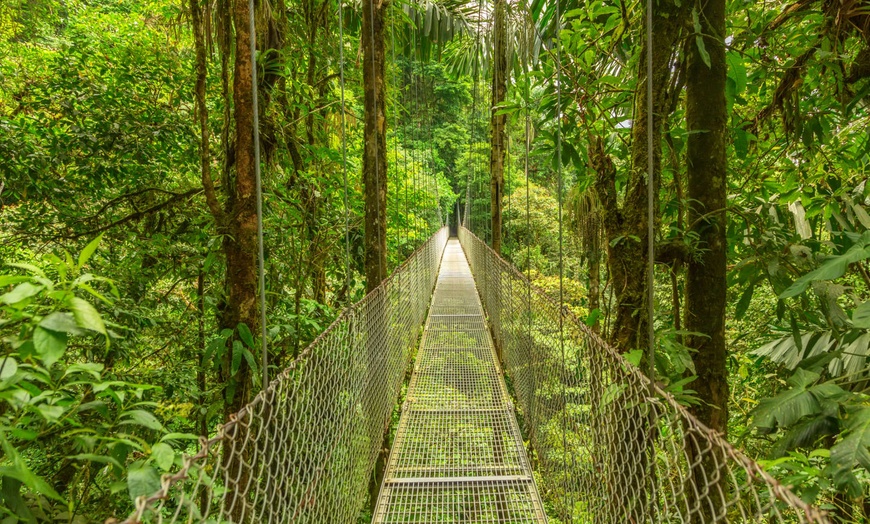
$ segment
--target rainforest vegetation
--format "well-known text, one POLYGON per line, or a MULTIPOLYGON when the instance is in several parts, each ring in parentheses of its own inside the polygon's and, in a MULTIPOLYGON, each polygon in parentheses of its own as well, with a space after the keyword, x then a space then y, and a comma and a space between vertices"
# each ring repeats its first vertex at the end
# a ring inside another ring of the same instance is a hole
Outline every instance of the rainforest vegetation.
POLYGON ((417 0, 341 3, 334 0, 255 0, 256 85, 252 85, 248 0, 0 0, 0 522, 99 522, 129 513, 136 497, 157 491, 161 478, 262 388, 261 327, 268 340, 270 377, 284 369, 341 311, 373 289, 440 226, 462 222, 546 291, 558 293, 561 267, 565 303, 616 349, 641 365, 646 327, 651 322, 657 335, 656 378, 704 423, 723 434, 806 501, 826 509, 837 522, 870 522, 870 40, 870 4, 865 0, 659 0, 654 4, 652 46, 646 45, 645 3, 626 0, 417 0), (647 131, 653 136, 655 315, 646 314, 647 131), (261 326, 258 301, 257 166, 261 169, 266 326, 261 326), (652 72, 652 116, 647 109, 647 56, 652 72))

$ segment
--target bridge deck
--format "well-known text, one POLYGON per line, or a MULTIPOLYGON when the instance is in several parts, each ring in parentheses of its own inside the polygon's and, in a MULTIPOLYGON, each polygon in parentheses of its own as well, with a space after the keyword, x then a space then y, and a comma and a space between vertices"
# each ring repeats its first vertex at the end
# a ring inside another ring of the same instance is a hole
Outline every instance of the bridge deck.
POLYGON ((420 348, 374 515, 374 522, 386 524, 431 523, 540 523, 546 521, 529 463, 470 270, 459 242, 452 238, 446 247, 420 348))

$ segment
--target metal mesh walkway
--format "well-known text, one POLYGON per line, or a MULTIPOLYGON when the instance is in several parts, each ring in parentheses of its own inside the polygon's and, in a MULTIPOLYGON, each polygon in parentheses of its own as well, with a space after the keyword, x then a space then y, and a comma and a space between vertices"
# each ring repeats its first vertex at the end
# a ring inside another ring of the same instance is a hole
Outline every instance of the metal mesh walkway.
POLYGON ((447 244, 424 333, 375 512, 374 522, 387 524, 434 523, 537 523, 546 521, 530 466, 469 267, 459 242, 452 238, 447 244))

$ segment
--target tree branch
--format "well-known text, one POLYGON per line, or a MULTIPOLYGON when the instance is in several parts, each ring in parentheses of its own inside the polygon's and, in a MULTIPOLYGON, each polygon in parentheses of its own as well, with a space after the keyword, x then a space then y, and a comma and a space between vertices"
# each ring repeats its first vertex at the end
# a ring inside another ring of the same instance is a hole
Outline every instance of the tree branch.
POLYGON ((180 201, 203 192, 204 188, 194 188, 183 193, 179 193, 168 199, 160 203, 140 211, 135 212, 123 218, 114 221, 108 224, 89 231, 67 235, 62 235, 57 238, 75 239, 87 236, 91 236, 113 228, 131 221, 138 220, 150 214, 171 206, 180 201))

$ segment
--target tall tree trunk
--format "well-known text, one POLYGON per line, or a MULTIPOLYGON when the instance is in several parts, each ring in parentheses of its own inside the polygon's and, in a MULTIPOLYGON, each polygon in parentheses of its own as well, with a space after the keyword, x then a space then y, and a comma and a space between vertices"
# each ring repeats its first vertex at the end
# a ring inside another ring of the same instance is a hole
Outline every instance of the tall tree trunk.
POLYGON ((374 290, 386 277, 386 203, 387 181, 385 61, 385 42, 384 37, 385 15, 389 0, 362 0, 363 13, 361 39, 363 51, 364 107, 365 112, 363 177, 365 197, 365 266, 367 291, 374 290))
MULTIPOLYGON (((235 125, 235 171, 231 186, 227 191, 226 225, 228 234, 224 237, 223 248, 226 258, 226 268, 225 283, 227 291, 227 302, 222 319, 222 327, 236 330, 239 324, 246 324, 252 333, 258 333, 259 321, 257 299, 257 241, 256 188, 253 141, 253 103, 252 64, 249 50, 249 12, 247 0, 234 0, 233 15, 236 48, 233 81, 233 109, 235 125)), ((225 370, 230 383, 227 396, 226 414, 235 413, 250 397, 250 375, 246 360, 243 358, 235 376, 230 376, 230 369, 225 370)), ((228 350, 228 366, 232 356, 228 350)))
MULTIPOLYGON (((692 385, 701 401, 690 409, 701 422, 724 435, 727 431, 728 409, 728 392, 725 339, 726 277, 726 150, 727 114, 725 90, 726 70, 724 38, 725 28, 725 0, 697 0, 694 8, 698 10, 706 56, 698 43, 693 42, 688 56, 686 118, 687 124, 689 222, 701 245, 696 256, 688 259, 686 280, 687 296, 685 322, 687 332, 698 334, 687 336, 687 345, 697 350, 693 356, 698 378, 692 385)), ((706 454, 694 473, 694 481, 706 478, 711 483, 717 465, 723 461, 712 452, 706 454)), ((712 514, 726 511, 716 496, 700 503, 701 507, 712 514)), ((701 452, 689 443, 687 451, 692 455, 701 452)), ((702 515, 699 521, 711 521, 714 515, 702 515)))
MULTIPOLYGON (((230 179, 226 189, 225 232, 222 247, 226 261, 225 286, 228 300, 220 318, 221 328, 231 329, 237 338, 239 324, 245 324, 253 334, 259 332, 259 319, 257 301, 258 284, 257 249, 256 178, 253 135, 253 100, 252 63, 249 51, 250 40, 248 0, 233 0, 233 23, 235 30, 235 43, 233 83, 233 119, 235 124, 234 157, 234 169, 228 173, 230 179)), ((233 345, 231 341, 222 364, 222 378, 226 386, 224 390, 224 412, 227 419, 251 399, 251 374, 246 359, 240 359, 237 371, 233 369, 233 345)), ((236 502, 233 506, 233 520, 242 522, 247 508, 243 494, 236 491, 247 486, 249 475, 237 445, 229 444, 224 448, 223 462, 228 478, 236 480, 228 489, 235 492, 236 502)), ((227 438, 234 439, 243 437, 232 433, 227 438)))
POLYGON ((507 43, 506 0, 495 0, 494 9, 494 28, 493 73, 491 91, 491 144, 490 159, 491 181, 491 247, 497 253, 501 254, 502 234, 502 202, 504 187, 506 129, 507 114, 498 114, 500 104, 505 101, 507 89, 507 43))
POLYGON ((724 433, 727 428, 727 393, 725 340, 726 276, 726 144, 727 120, 725 90, 726 70, 724 41, 725 15, 725 0, 701 0, 698 5, 710 66, 706 64, 697 47, 692 45, 687 81, 688 173, 689 221, 702 247, 694 257, 690 257, 687 266, 687 289, 686 330, 700 334, 688 336, 688 345, 697 350, 694 359, 699 378, 694 385, 702 402, 691 409, 697 417, 711 428, 724 433))
MULTIPOLYGON (((596 172, 596 190, 602 205, 603 219, 607 240, 608 266, 612 287, 616 295, 615 318, 608 340, 622 353, 647 345, 645 338, 647 322, 651 322, 645 307, 647 288, 647 245, 652 241, 647 234, 647 131, 652 124, 653 148, 654 205, 657 210, 661 157, 662 126, 668 106, 667 88, 672 76, 671 65, 673 54, 682 32, 686 4, 668 1, 656 4, 653 16, 653 47, 642 46, 639 59, 634 114, 632 125, 631 170, 624 200, 620 207, 616 186, 616 170, 600 139, 590 143, 590 162, 596 172), (652 116, 647 112, 647 58, 649 52, 652 60, 652 116)), ((601 519, 611 522, 645 522, 653 519, 654 503, 647 495, 649 484, 656 482, 651 477, 651 423, 649 410, 643 409, 645 393, 638 391, 639 398, 628 400, 618 409, 602 415, 613 432, 607 452, 610 458, 606 482, 609 495, 607 513, 601 519), (634 464, 627 464, 624 457, 634 457, 634 464)))
MULTIPOLYGON (((363 50, 364 110, 364 144, 363 177, 365 200, 365 267, 367 292, 374 292, 386 277, 386 202, 387 180, 385 59, 385 13, 389 4, 387 0, 362 0, 362 19, 361 42, 363 50)), ((384 412, 385 404, 376 400, 379 396, 375 391, 384 379, 386 350, 390 346, 386 326, 387 305, 383 294, 373 299, 384 302, 382 307, 373 307, 367 320, 368 326, 366 346, 368 370, 365 411, 369 419, 383 430, 382 436, 386 437, 389 420, 388 413, 384 412)), ((376 499, 383 476, 388 450, 382 437, 369 492, 372 504, 376 499)))

